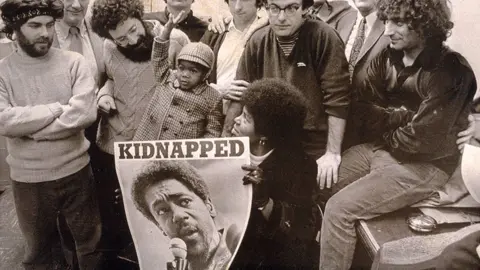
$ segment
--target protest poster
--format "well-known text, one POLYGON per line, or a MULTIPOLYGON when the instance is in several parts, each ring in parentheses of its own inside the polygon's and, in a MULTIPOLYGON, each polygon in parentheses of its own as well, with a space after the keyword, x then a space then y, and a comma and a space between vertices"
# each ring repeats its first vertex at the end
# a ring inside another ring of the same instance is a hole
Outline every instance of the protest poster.
POLYGON ((117 173, 121 188, 123 200, 129 226, 135 245, 140 269, 181 269, 171 267, 177 263, 188 263, 192 269, 226 269, 231 262, 243 236, 250 214, 252 192, 250 185, 246 186, 241 181, 245 173, 241 169, 242 164, 249 164, 249 147, 248 138, 223 138, 219 139, 200 139, 188 140, 115 142, 115 160, 117 173), (186 247, 186 254, 178 254, 182 249, 186 247), (183 256, 185 260, 177 259, 183 256))

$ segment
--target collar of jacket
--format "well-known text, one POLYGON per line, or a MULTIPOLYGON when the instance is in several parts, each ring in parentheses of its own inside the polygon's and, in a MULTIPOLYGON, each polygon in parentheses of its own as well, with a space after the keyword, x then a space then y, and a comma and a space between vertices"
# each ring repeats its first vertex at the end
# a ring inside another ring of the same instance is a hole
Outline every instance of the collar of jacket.
POLYGON ((192 89, 190 90, 184 90, 179 88, 179 85, 180 87, 178 80, 173 75, 168 78, 167 83, 168 83, 173 87, 177 89, 177 88, 183 91, 188 92, 192 92, 197 95, 199 95, 203 93, 209 86, 206 81, 201 82, 201 83, 192 89))
MULTIPOLYGON (((447 48, 442 45, 438 45, 436 46, 431 46, 425 47, 423 51, 418 55, 411 67, 418 68, 422 68, 427 70, 437 68, 442 64, 443 56, 448 50, 447 48)), ((390 60, 394 65, 398 65, 404 67, 403 60, 404 52, 401 50, 395 50, 388 46, 388 56, 390 60)))

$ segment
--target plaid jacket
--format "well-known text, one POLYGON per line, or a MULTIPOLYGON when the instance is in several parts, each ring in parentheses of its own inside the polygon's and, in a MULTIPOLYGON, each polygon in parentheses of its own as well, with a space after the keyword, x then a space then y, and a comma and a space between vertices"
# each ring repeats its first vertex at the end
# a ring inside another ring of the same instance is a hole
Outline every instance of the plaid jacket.
POLYGON ((222 103, 222 97, 215 89, 209 86, 204 82, 194 88, 190 91, 184 91, 179 88, 172 70, 169 69, 168 62, 168 55, 169 41, 163 42, 155 39, 152 54, 152 62, 156 83, 156 89, 154 94, 146 109, 133 140, 161 140, 180 139, 207 138, 220 137, 223 124, 222 103))

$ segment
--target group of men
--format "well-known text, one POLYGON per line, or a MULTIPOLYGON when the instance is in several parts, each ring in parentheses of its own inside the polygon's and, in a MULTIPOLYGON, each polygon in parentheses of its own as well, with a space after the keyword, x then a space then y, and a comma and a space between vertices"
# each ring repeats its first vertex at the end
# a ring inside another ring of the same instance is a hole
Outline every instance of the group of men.
MULTIPOLYGON (((251 82, 266 77, 282 79, 297 87, 309 101, 302 140, 306 152, 317 160, 320 198, 327 199, 320 238, 320 269, 350 269, 356 242, 354 226, 356 221, 388 213, 422 200, 446 183, 458 164, 460 153, 456 143, 458 133, 467 129, 471 102, 476 90, 475 76, 467 61, 443 44, 453 27, 447 0, 353 0, 358 12, 343 1, 328 2, 321 0, 226 0, 233 18, 220 29, 227 29, 222 34, 207 30, 207 23, 194 16, 191 7, 193 0, 166 0, 166 11, 144 15, 141 0, 96 0, 93 9, 95 17, 85 18, 90 0, 7 0, 0 6, 6 34, 15 41, 15 50, 0 62, 0 134, 7 137, 8 157, 19 224, 27 242, 24 266, 50 265, 51 236, 63 222, 72 235, 80 269, 94 269, 102 263, 98 245, 102 233, 107 242, 124 237, 129 243, 129 232, 118 228, 126 225, 123 208, 116 199, 118 186, 113 159, 113 141, 132 140, 156 87, 150 60, 154 37, 160 33, 170 17, 184 14, 172 34, 168 53, 171 67, 175 67, 176 54, 189 42, 201 40, 212 48, 216 58, 210 80, 223 96, 225 121, 222 135, 229 136, 235 118, 242 110, 241 95, 251 82), (100 118, 98 132, 95 122, 100 118), (266 15, 259 10, 264 5, 266 15), (97 198, 96 189, 103 197, 97 198)), ((463 135, 467 140, 472 130, 463 135)))

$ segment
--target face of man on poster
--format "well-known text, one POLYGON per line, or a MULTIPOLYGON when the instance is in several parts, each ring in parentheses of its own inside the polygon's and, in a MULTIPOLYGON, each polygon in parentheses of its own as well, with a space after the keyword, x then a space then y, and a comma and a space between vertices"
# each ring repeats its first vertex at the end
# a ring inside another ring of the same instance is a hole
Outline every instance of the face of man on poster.
POLYGON ((151 186, 145 193, 145 201, 149 210, 156 222, 158 227, 170 238, 180 238, 187 244, 187 253, 189 257, 197 257, 206 258, 211 251, 215 249, 219 242, 220 237, 215 225, 214 218, 216 214, 215 208, 209 199, 204 200, 179 181, 175 179, 171 178, 162 181, 151 186))

